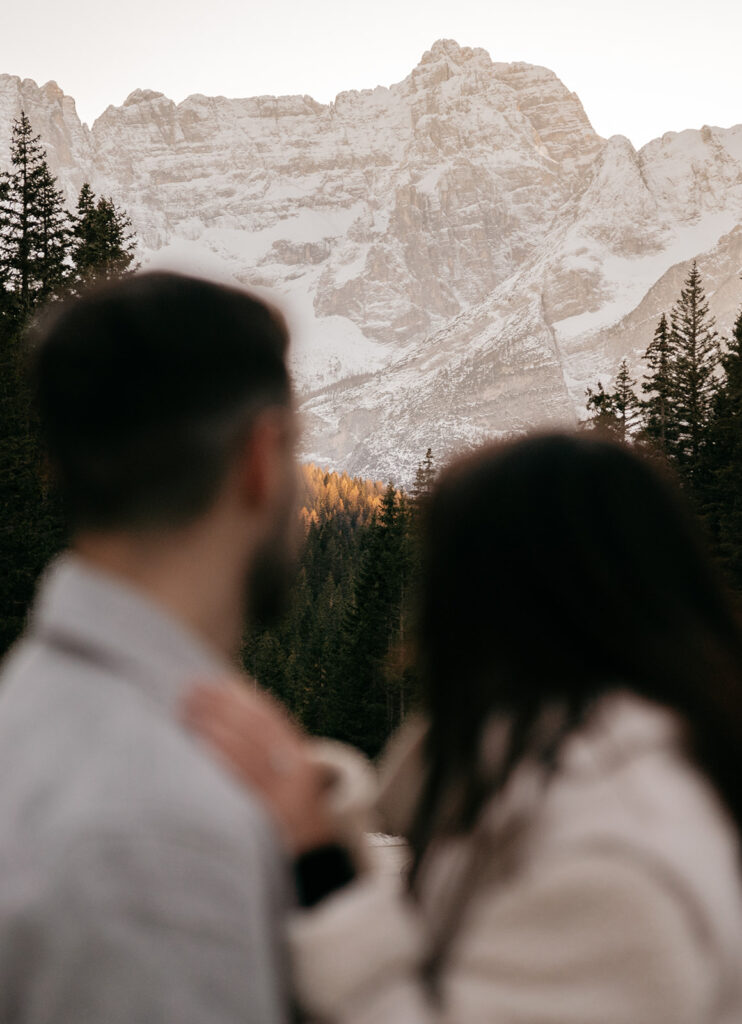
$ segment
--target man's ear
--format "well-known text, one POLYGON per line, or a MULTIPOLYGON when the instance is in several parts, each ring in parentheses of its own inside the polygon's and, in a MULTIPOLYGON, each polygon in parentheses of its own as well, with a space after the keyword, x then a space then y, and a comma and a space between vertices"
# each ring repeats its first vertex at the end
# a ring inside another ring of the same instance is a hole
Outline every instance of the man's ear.
POLYGON ((294 432, 293 415, 290 410, 272 406, 260 413, 256 418, 242 446, 237 465, 239 496, 246 507, 253 511, 272 506, 276 496, 285 485, 286 463, 291 456, 294 444, 294 432))

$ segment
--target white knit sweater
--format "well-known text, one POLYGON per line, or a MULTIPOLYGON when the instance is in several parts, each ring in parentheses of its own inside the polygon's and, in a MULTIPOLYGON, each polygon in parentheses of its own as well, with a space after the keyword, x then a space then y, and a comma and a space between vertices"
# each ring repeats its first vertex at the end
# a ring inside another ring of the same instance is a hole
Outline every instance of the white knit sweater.
MULTIPOLYGON (((500 835, 529 821, 514 871, 506 873, 496 851, 480 873, 441 971, 437 1001, 421 979, 421 968, 436 930, 470 865, 473 839, 450 841, 437 850, 424 877, 420 903, 414 905, 397 882, 368 873, 312 910, 297 913, 291 926, 295 979, 301 1002, 313 1017, 342 1024, 696 1024, 742 1024, 742 885, 736 833, 715 793, 683 754, 678 723, 665 711, 627 694, 606 699, 586 730, 569 742, 557 776, 543 796, 524 768, 504 796, 488 809, 484 829, 500 835)), ((420 726, 412 725, 393 743, 380 802, 392 827, 403 832, 420 784, 420 726)))

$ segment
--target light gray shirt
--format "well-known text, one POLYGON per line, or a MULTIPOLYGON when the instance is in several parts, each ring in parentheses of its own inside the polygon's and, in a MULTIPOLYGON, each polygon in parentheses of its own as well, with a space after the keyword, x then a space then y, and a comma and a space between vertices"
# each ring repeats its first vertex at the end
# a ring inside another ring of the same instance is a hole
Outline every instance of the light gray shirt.
POLYGON ((223 674, 227 666, 163 610, 136 591, 68 554, 51 567, 42 583, 28 631, 0 672, 0 1020, 5 1024, 93 1024, 281 1024, 289 1018, 282 923, 289 900, 288 872, 273 827, 261 808, 178 721, 178 704, 194 679, 223 674))

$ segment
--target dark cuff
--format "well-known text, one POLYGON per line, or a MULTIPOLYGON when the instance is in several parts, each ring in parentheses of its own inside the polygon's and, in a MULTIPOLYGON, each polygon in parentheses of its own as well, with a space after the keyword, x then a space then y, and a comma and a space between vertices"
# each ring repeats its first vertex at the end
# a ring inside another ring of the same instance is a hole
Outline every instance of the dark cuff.
POLYGON ((356 871, 348 851, 340 844, 329 844, 309 851, 297 858, 294 864, 294 874, 299 904, 303 908, 311 908, 331 893, 341 888, 356 878, 356 871))

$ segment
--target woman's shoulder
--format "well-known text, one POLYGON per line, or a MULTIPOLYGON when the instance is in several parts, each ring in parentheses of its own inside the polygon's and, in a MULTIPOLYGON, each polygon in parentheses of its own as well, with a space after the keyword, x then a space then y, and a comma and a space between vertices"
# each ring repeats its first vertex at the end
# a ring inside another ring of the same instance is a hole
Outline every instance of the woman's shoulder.
MULTIPOLYGON (((667 977, 700 972, 694 989, 700 998, 707 985, 726 994, 736 1007, 742 1005, 737 969, 742 942, 742 875, 738 831, 715 789, 688 753, 684 723, 670 710, 623 691, 604 698, 580 730, 566 742, 557 769, 545 791, 538 786, 538 773, 531 764, 522 765, 508 800, 494 798, 486 813, 494 833, 527 820, 514 871, 503 878, 495 854, 464 944, 492 942, 495 932, 531 936, 530 922, 542 922, 533 933, 547 941, 543 920, 570 921, 569 934, 578 934, 589 962, 588 947, 611 960, 611 942, 623 942, 649 964, 658 943, 664 948, 667 977), (476 928, 476 915, 481 915, 482 927, 476 928)), ((567 941, 564 954, 578 955, 567 941)))
POLYGON ((630 693, 620 692, 604 698, 580 730, 566 742, 557 769, 544 797, 540 826, 543 835, 555 843, 578 838, 621 837, 626 844, 652 845, 669 856, 680 844, 696 856, 703 850, 708 856, 714 851, 736 858, 738 850, 736 828, 716 789, 690 756, 684 722, 670 710, 630 693))
POLYGON ((656 884, 680 899, 704 936, 722 948, 742 949, 742 885, 739 836, 735 825, 716 790, 688 753, 683 722, 669 710, 626 692, 606 698, 586 726, 566 746, 560 767, 546 794, 531 844, 530 857, 539 862, 594 853, 608 853, 640 867, 656 884))

